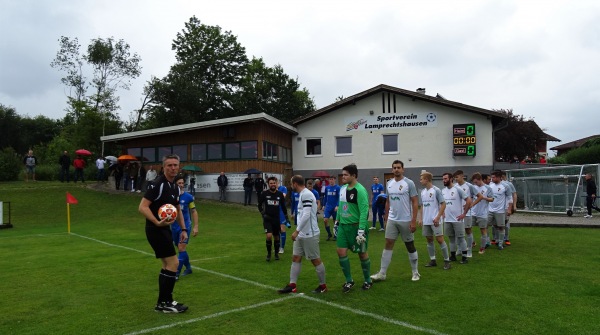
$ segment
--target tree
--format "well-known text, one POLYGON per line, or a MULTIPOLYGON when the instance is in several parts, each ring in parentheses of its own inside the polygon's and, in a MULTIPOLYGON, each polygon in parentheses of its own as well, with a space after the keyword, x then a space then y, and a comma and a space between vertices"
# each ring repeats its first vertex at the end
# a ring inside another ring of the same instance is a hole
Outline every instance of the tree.
POLYGON ((245 53, 245 49, 229 31, 222 31, 219 26, 210 26, 202 24, 194 15, 185 25, 185 29, 177 35, 172 44, 172 48, 175 52, 176 62, 171 68, 167 76, 162 79, 150 81, 147 85, 152 87, 147 89, 155 95, 153 99, 161 108, 152 108, 148 106, 148 117, 154 119, 152 123, 159 123, 163 126, 222 118, 232 114, 232 103, 233 97, 239 88, 241 79, 244 75, 248 59, 245 53))
POLYGON ((495 132, 494 142, 494 146, 497 159, 501 158, 506 161, 512 159, 515 155, 522 160, 525 156, 536 157, 537 153, 536 142, 543 140, 546 136, 542 130, 537 125, 532 118, 527 119, 521 115, 514 114, 512 109, 501 109, 495 111, 504 113, 507 117, 499 130, 495 132))
POLYGON ((272 68, 266 66, 262 58, 253 58, 251 62, 248 64, 246 74, 242 80, 240 91, 238 93, 235 106, 235 114, 242 115, 264 112, 285 122, 289 122, 309 112, 314 111, 315 105, 308 92, 305 88, 299 89, 300 85, 297 80, 289 77, 284 71, 281 65, 277 65, 272 68))

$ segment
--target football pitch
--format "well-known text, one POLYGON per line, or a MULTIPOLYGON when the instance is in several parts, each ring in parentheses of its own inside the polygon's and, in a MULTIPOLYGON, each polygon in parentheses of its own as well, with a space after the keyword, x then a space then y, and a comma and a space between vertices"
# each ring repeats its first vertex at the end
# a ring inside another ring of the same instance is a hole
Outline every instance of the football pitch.
MULTIPOLYGON (((0 229, 0 284, 4 302, 0 308, 0 334, 163 334, 167 333, 244 334, 599 334, 598 309, 600 302, 600 229, 550 228, 512 228, 511 245, 502 251, 490 248, 483 256, 475 252, 468 265, 453 263, 450 270, 423 267, 428 260, 425 240, 418 229, 415 235, 421 280, 413 283, 405 245, 397 243, 386 281, 374 284, 370 291, 361 291, 362 276, 358 257, 352 253, 350 260, 356 285, 350 293, 342 294, 341 287, 344 281, 333 242, 326 242, 324 228, 321 235, 321 255, 326 268, 329 292, 317 296, 309 292, 319 284, 312 264, 304 259, 298 285, 299 294, 280 295, 275 292, 289 281, 292 243, 290 238, 280 261, 265 262, 265 245, 261 219, 256 208, 203 200, 197 201, 200 221, 200 236, 191 239, 188 249, 194 273, 178 280, 173 294, 176 300, 189 306, 189 311, 181 314, 154 313, 160 266, 145 238, 143 218, 137 211, 141 196, 127 193, 113 194, 52 182, 24 183, 0 183, 0 201, 11 201, 13 229, 0 229), (71 207, 71 234, 67 233, 67 208, 65 197, 67 190, 80 201, 71 207)), ((370 231, 369 250, 372 274, 378 271, 384 241, 383 232, 370 231)), ((442 254, 436 246, 439 265, 442 254)), ((475 232, 475 240, 479 245, 479 232, 475 232)))

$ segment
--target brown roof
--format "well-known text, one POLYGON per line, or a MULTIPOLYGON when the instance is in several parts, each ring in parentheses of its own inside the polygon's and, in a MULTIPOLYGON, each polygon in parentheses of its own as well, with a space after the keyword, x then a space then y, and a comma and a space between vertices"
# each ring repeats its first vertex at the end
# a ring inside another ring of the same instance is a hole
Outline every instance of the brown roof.
POLYGON ((503 113, 481 108, 460 103, 448 100, 440 96, 438 97, 431 96, 413 91, 398 88, 382 84, 336 102, 332 104, 307 114, 292 121, 292 125, 296 126, 302 123, 345 106, 353 104, 357 101, 378 93, 386 91, 392 93, 412 98, 416 100, 420 100, 444 106, 484 115, 492 117, 494 124, 508 117, 503 113))
POLYGON ((600 134, 598 135, 594 135, 583 138, 573 141, 566 143, 550 148, 550 150, 562 150, 576 148, 580 147, 588 141, 593 139, 600 138, 600 134))

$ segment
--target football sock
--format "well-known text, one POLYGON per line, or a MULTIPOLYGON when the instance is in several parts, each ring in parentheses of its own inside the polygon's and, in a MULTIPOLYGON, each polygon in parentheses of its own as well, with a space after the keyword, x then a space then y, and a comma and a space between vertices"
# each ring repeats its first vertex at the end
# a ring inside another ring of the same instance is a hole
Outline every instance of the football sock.
POLYGON ((435 246, 433 241, 431 242, 427 242, 427 248, 429 256, 431 260, 435 260, 436 259, 435 252, 435 246))
POLYGON ((472 249, 470 247, 471 244, 467 245, 467 243, 464 237, 460 237, 462 238, 459 238, 459 248, 462 252, 464 255, 468 250, 472 249))
POLYGON ((505 230, 504 230, 505 232, 504 237, 504 241, 509 240, 510 223, 506 223, 505 230))
POLYGON ((274 252, 277 253, 278 253, 281 246, 280 245, 280 241, 275 240, 274 245, 274 252))
POLYGON ((350 282, 353 281, 352 278, 351 272, 349 259, 348 256, 344 256, 339 258, 339 262, 346 280, 346 282, 350 282))
POLYGON ((485 248, 485 246, 487 243, 487 237, 484 235, 482 235, 481 238, 481 246, 479 247, 484 248, 485 248))
POLYGON ((328 236, 329 237, 333 236, 332 235, 331 231, 330 226, 326 226, 325 228, 327 232, 328 236))
POLYGON ((456 245, 457 247, 456 238, 453 236, 447 236, 449 237, 450 249, 451 253, 452 251, 456 251, 456 245))
POLYGON ((418 252, 416 251, 412 253, 407 254, 411 265, 412 272, 418 272, 418 252))
POLYGON ((178 257, 178 263, 177 273, 180 273, 184 265, 185 261, 185 257, 184 253, 186 252, 179 252, 178 257))
POLYGON ((182 252, 184 253, 184 264, 187 269, 191 269, 191 267, 189 255, 187 252, 187 251, 182 252))
POLYGON ((290 272, 290 283, 297 283, 297 280, 301 270, 301 262, 292 262, 290 272))
MULTIPOLYGON (((271 254, 272 241, 271 240, 267 240, 266 243, 266 247, 268 255, 272 255, 271 254)), ((278 250, 275 251, 278 252, 278 250)))
MULTIPOLYGON (((286 232, 281 232, 280 235, 281 244, 281 248, 283 248, 285 247, 286 239, 286 232)), ((278 251, 279 247, 278 249, 277 245, 275 251, 278 252, 279 250, 278 251)))
POLYGON ((472 231, 471 233, 467 234, 466 240, 466 244, 467 250, 471 250, 474 238, 472 231))
POLYGON ((445 241, 441 244, 440 243, 440 248, 445 261, 449 261, 449 255, 448 248, 445 241))
POLYGON ((157 304, 159 304, 166 301, 164 294, 165 290, 164 289, 165 283, 166 277, 165 279, 164 273, 165 269, 161 269, 158 279, 159 293, 157 301, 157 304))
POLYGON ((368 259, 361 260, 361 266, 365 282, 371 283, 370 272, 370 264, 371 266, 370 258, 366 258, 368 259))
POLYGON ((317 274, 319 280, 319 284, 322 285, 326 284, 326 273, 325 268, 323 263, 322 263, 315 267, 315 270, 317 274))
POLYGON ((391 250, 383 249, 380 268, 380 273, 381 273, 385 275, 386 274, 393 255, 393 250, 391 250))
POLYGON ((497 241, 499 246, 502 246, 504 239, 504 235, 505 235, 503 230, 499 230, 498 235, 499 235, 499 239, 497 241))
POLYGON ((161 279, 159 279, 159 298, 160 302, 173 302, 172 294, 176 281, 176 273, 163 268, 161 271, 161 279))

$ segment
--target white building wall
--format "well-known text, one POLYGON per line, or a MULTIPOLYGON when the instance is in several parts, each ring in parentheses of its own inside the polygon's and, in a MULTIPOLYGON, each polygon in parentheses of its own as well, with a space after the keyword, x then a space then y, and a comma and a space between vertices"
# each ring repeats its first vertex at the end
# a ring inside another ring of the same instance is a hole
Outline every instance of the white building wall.
POLYGON ((377 169, 391 166, 392 160, 399 159, 412 168, 485 166, 493 166, 492 121, 487 116, 443 106, 419 100, 414 101, 409 97, 396 96, 396 114, 387 112, 388 107, 386 99, 386 113, 383 113, 381 94, 376 94, 358 101, 354 105, 349 105, 296 126, 299 133, 293 141, 294 171, 317 170, 338 170, 343 166, 350 163, 356 163, 359 169, 377 169), (422 115, 432 113, 436 115, 435 126, 412 128, 391 128, 347 131, 348 120, 372 119, 378 116, 386 117, 394 115, 403 115, 412 113, 422 115), (464 123, 476 123, 477 149, 475 157, 453 157, 452 151, 453 145, 452 125, 464 123), (335 155, 335 136, 352 136, 352 155, 335 155), (398 154, 384 154, 382 134, 398 134, 399 144, 398 154), (306 155, 306 140, 311 138, 321 138, 322 155, 317 157, 306 155))

